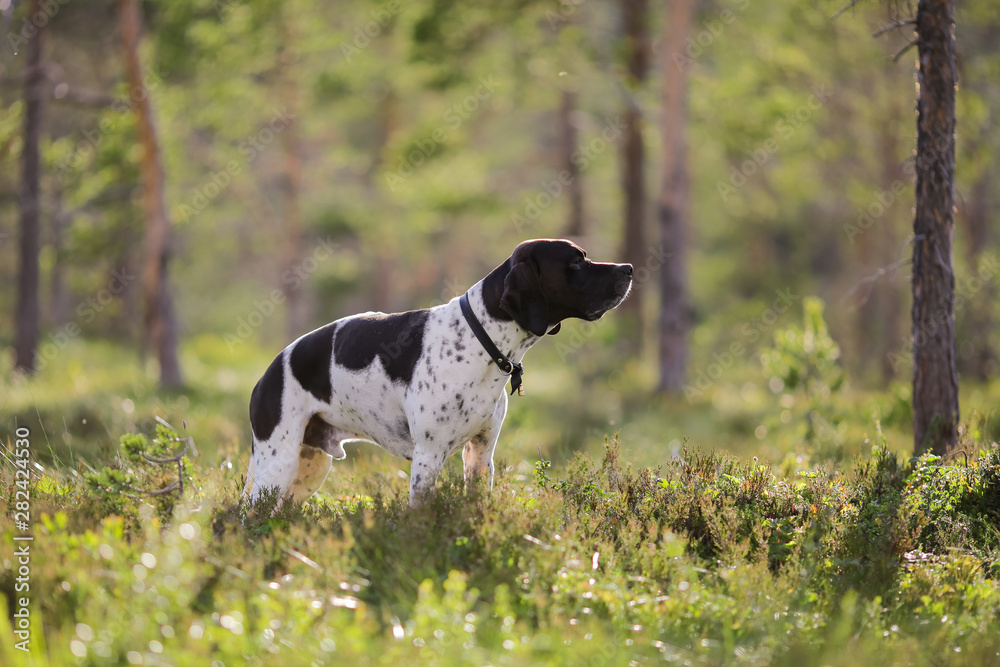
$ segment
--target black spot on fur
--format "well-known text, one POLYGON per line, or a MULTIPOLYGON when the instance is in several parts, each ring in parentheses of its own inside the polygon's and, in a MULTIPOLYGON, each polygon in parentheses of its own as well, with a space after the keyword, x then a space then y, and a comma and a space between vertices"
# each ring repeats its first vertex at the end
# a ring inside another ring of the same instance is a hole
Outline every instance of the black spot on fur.
POLYGON ((274 359, 252 391, 249 407, 252 431, 257 440, 264 441, 269 440, 280 419, 283 389, 283 352, 274 359))
POLYGON ((431 436, 431 435, 430 431, 425 431, 424 436, 426 440, 430 440, 431 436))
POLYGON ((329 403, 332 392, 330 373, 334 337, 338 324, 331 323, 306 335, 296 343, 290 354, 290 367, 295 378, 303 387, 321 401, 329 403))
POLYGON ((423 336, 428 315, 428 310, 417 310, 391 315, 379 314, 356 317, 340 324, 334 344, 334 355, 337 363, 350 370, 360 370, 369 366, 377 355, 391 380, 409 384, 422 351, 423 336))

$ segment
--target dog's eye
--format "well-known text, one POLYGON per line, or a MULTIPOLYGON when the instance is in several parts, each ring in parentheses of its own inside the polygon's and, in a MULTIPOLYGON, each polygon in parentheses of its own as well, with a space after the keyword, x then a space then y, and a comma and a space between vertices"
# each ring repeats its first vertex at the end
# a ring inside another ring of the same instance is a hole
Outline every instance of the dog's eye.
POLYGON ((579 269, 583 267, 585 261, 583 257, 578 257, 572 260, 570 264, 570 268, 575 269, 579 269))

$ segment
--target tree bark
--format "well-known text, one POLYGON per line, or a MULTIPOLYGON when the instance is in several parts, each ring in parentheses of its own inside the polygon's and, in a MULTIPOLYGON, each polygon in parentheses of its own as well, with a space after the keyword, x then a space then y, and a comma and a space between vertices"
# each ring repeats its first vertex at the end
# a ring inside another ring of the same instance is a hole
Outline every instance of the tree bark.
MULTIPOLYGON (((643 121, 641 111, 631 93, 643 87, 647 74, 650 46, 646 23, 648 19, 648 0, 622 0, 623 35, 626 56, 627 80, 626 107, 624 113, 624 137, 622 149, 622 185, 624 197, 624 236, 623 261, 641 265, 646 249, 646 223, 645 160, 642 129, 643 121)), ((637 283, 632 287, 636 295, 622 304, 623 318, 630 321, 634 329, 625 336, 637 351, 641 346, 643 323, 641 298, 643 285, 637 283)))
POLYGON ((684 64, 672 56, 683 52, 694 8, 694 0, 671 0, 664 24, 664 37, 661 54, 662 95, 661 128, 663 171, 658 213, 662 246, 660 253, 667 257, 660 269, 659 372, 658 389, 663 392, 675 392, 681 390, 685 382, 688 356, 687 338, 690 327, 690 313, 686 269, 687 222, 690 200, 690 180, 687 159, 686 131, 687 113, 686 105, 687 73, 684 64))
POLYGON ((165 177, 149 92, 144 86, 138 50, 142 28, 142 19, 138 0, 121 0, 120 20, 125 68, 136 115, 138 134, 143 153, 141 167, 146 224, 145 245, 145 263, 143 273, 145 305, 144 330, 144 345, 151 344, 156 351, 160 367, 160 385, 167 388, 177 388, 183 384, 177 349, 177 325, 169 287, 170 223, 165 202, 164 183, 165 177))
POLYGON ((566 187, 569 205, 566 228, 566 237, 582 237, 585 233, 585 227, 581 177, 578 166, 573 157, 578 142, 576 128, 573 122, 573 114, 576 109, 576 92, 563 90, 561 94, 561 102, 559 112, 559 120, 561 139, 560 145, 562 157, 560 167, 568 173, 567 179, 569 183, 566 187))
POLYGON ((916 454, 928 449, 940 456, 956 446, 959 415, 958 382, 955 351, 954 314, 955 278, 952 265, 955 147, 955 89, 957 82, 953 33, 953 9, 951 0, 920 0, 917 11, 918 83, 917 162, 912 282, 913 298, 912 316, 914 373, 913 381, 914 437, 916 454))
MULTIPOLYGON (((39 216, 40 200, 40 157, 39 146, 43 111, 42 107, 45 84, 42 63, 42 28, 38 28, 27 44, 27 57, 24 76, 25 81, 24 144, 22 151, 22 176, 20 198, 20 223, 19 272, 15 343, 15 367, 23 372, 34 373, 36 366, 36 355, 40 332, 40 311, 39 298, 40 276, 39 262, 40 242, 39 216)), ((40 0, 32 0, 29 10, 29 17, 40 11, 40 0)))

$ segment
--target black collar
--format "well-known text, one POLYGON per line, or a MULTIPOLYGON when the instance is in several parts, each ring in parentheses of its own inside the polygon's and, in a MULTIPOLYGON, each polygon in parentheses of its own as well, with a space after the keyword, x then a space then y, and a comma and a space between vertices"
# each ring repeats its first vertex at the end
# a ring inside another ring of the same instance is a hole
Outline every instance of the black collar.
POLYGON ((473 311, 466 292, 460 298, 460 306, 463 314, 472 331, 483 347, 491 357, 493 361, 505 375, 511 375, 511 394, 517 391, 519 396, 524 396, 521 379, 524 369, 522 364, 513 362, 500 351, 483 327, 473 311))

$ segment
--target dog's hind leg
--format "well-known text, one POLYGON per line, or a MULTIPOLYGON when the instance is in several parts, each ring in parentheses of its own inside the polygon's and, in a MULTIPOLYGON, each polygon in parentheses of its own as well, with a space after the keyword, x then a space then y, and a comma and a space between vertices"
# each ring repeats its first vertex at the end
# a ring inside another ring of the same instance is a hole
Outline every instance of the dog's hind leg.
POLYGON ((303 445, 300 450, 298 471, 290 492, 292 500, 296 502, 303 502, 316 492, 322 485, 329 473, 332 465, 333 457, 322 449, 303 445))
POLYGON ((302 502, 318 490, 327 477, 334 459, 340 460, 346 457, 341 440, 352 435, 329 424, 318 415, 313 415, 307 423, 299 456, 299 468, 291 490, 292 499, 298 502, 302 502))

